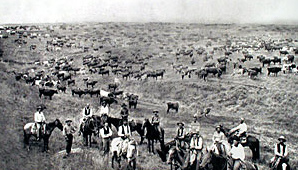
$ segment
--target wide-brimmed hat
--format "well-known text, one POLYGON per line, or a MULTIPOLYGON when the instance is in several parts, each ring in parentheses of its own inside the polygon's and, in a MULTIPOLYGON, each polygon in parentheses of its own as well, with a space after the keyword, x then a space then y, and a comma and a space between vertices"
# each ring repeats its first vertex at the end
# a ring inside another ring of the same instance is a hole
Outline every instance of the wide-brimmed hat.
POLYGON ((38 105, 36 109, 39 110, 39 109, 44 110, 46 108, 44 106, 40 105, 38 105))
POLYGON ((121 107, 125 107, 128 106, 124 103, 122 103, 121 107))
POLYGON ((194 114, 193 117, 196 118, 198 117, 198 114, 194 114))
POLYGON ((219 128, 220 130, 221 126, 219 125, 217 125, 215 129, 218 129, 219 128))
POLYGON ((153 114, 154 112, 155 114, 160 112, 157 110, 153 110, 153 114))
POLYGON ((70 119, 67 119, 65 122, 65 123, 69 123, 73 121, 70 119))
POLYGON ((182 124, 180 125, 184 126, 184 123, 181 121, 180 120, 177 124, 177 125, 182 124))
POLYGON ((286 138, 282 135, 277 139, 281 141, 282 139, 285 143, 286 142, 286 138))

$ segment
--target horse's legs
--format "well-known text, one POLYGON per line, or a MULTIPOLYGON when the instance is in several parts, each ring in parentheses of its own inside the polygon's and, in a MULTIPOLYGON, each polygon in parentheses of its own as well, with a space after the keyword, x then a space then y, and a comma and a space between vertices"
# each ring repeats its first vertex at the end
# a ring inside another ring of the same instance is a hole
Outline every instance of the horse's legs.
POLYGON ((92 140, 91 139, 92 135, 91 133, 88 137, 89 137, 88 141, 89 139, 89 146, 91 147, 92 140))
POLYGON ((148 141, 148 149, 150 154, 151 150, 150 152, 151 149, 150 144, 151 140, 149 138, 148 141))
POLYGON ((152 153, 155 154, 154 149, 154 140, 152 140, 152 153))
POLYGON ((115 156, 115 152, 113 152, 111 164, 111 167, 114 168, 114 162, 115 156))

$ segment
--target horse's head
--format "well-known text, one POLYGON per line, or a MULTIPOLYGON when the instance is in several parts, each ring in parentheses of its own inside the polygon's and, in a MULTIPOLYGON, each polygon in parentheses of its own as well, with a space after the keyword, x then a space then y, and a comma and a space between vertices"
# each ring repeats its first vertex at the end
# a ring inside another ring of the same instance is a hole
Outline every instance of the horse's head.
POLYGON ((201 166, 199 167, 203 169, 212 161, 212 157, 213 153, 211 150, 205 154, 204 155, 201 162, 199 166, 201 166))
POLYGON ((57 118, 54 122, 56 127, 57 127, 62 131, 63 130, 63 126, 60 120, 58 119, 57 118))
POLYGON ((103 124, 107 122, 108 122, 108 115, 106 114, 102 114, 100 118, 102 123, 103 124))

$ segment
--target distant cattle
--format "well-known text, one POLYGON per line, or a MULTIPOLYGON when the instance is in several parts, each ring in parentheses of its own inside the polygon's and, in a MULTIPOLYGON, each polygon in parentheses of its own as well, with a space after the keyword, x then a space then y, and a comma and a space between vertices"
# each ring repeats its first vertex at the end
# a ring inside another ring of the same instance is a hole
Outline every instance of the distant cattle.
POLYGON ((289 52, 285 50, 284 51, 280 50, 280 55, 284 54, 283 55, 289 54, 289 52))
POLYGON ((178 112, 179 108, 179 103, 177 102, 167 102, 167 108, 168 106, 167 111, 168 114, 171 109, 172 109, 176 111, 176 114, 178 112))
POLYGON ((281 64, 281 58, 280 58, 276 56, 272 59, 271 60, 274 64, 275 65, 277 63, 281 64))
POLYGON ((81 90, 80 88, 78 89, 73 89, 71 90, 72 94, 73 97, 75 94, 79 95, 80 98, 83 94, 86 94, 86 91, 85 90, 81 90))
POLYGON ((109 72, 111 71, 108 70, 102 70, 97 73, 102 75, 102 76, 107 74, 109 77, 109 72))
POLYGON ((280 67, 271 67, 266 69, 268 69, 268 77, 270 74, 271 73, 275 74, 276 77, 278 73, 279 72, 283 69, 280 67))
POLYGON ((112 83, 114 84, 109 84, 108 87, 109 91, 110 89, 114 89, 112 90, 114 91, 117 89, 118 85, 117 83, 112 83))
POLYGON ((115 99, 117 98, 111 97, 101 96, 100 99, 100 104, 104 103, 103 102, 107 103, 108 107, 109 106, 113 103, 117 103, 116 104, 119 102, 115 99))
POLYGON ((269 67, 271 63, 271 59, 269 58, 265 58, 261 60, 262 65, 264 68, 265 64, 268 64, 269 67))
POLYGON ((66 93, 66 86, 59 84, 57 86, 57 90, 62 92, 66 93))
POLYGON ((261 74, 262 72, 262 67, 252 67, 248 69, 253 70, 261 74))
POLYGON ((97 95, 95 96, 98 97, 100 96, 100 91, 101 93, 100 89, 89 89, 85 91, 85 94, 89 94, 91 98, 93 95, 97 95))
POLYGON ((86 82, 87 89, 89 85, 90 86, 93 88, 95 84, 97 84, 98 81, 86 81, 86 82))
POLYGON ((73 78, 72 80, 68 80, 67 83, 69 85, 75 85, 75 80, 73 78))
POLYGON ((41 98, 42 95, 47 96, 49 96, 49 99, 52 100, 52 96, 55 94, 58 94, 58 91, 53 89, 49 89, 39 88, 39 97, 41 98))
POLYGON ((249 54, 245 54, 247 55, 244 55, 245 59, 251 61, 249 60, 253 59, 253 55, 249 54))

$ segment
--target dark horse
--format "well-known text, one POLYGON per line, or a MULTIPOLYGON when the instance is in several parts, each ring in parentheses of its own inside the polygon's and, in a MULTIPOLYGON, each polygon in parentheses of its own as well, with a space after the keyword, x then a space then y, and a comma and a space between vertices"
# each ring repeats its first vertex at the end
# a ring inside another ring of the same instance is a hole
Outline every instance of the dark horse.
MULTIPOLYGON (((206 170, 223 170, 227 169, 229 163, 228 158, 222 157, 217 155, 211 151, 209 151, 204 155, 199 169, 206 170)), ((246 170, 258 170, 258 167, 256 165, 246 161, 242 162, 245 164, 246 170)))
MULTIPOLYGON (((59 119, 56 119, 55 121, 48 123, 45 124, 45 128, 43 133, 40 133, 40 138, 43 139, 44 142, 43 151, 48 151, 49 149, 48 145, 49 143, 49 139, 51 135, 53 130, 57 127, 62 131, 63 130, 63 126, 59 119)), ((32 134, 32 127, 35 126, 35 123, 28 123, 24 126, 23 131, 24 129, 24 147, 27 147, 28 151, 30 150, 30 144, 29 140, 31 136, 35 136, 37 138, 36 134, 32 134)))
MULTIPOLYGON (((246 142, 245 143, 241 142, 241 143, 243 147, 247 146, 251 149, 252 153, 252 159, 255 161, 260 159, 260 144, 259 140, 255 137, 250 135, 247 135, 246 140, 246 142)), ((222 131, 226 136, 228 139, 228 141, 231 145, 233 142, 233 140, 236 136, 233 134, 229 134, 229 129, 225 128, 222 125, 221 128, 222 131)))
MULTIPOLYGON (((101 117, 102 121, 104 122, 108 122, 110 128, 112 124, 118 131, 119 125, 120 127, 123 123, 122 119, 118 118, 111 117, 105 114, 104 113, 101 117)), ((129 121, 128 123, 131 129, 131 132, 138 131, 136 132, 140 135, 141 139, 140 144, 142 144, 144 140, 144 135, 143 124, 138 122, 137 123, 133 121, 129 121)))
POLYGON ((88 143, 91 148, 91 140, 92 134, 97 135, 98 133, 99 126, 100 122, 101 121, 97 120, 95 116, 91 116, 93 117, 88 117, 86 121, 85 119, 85 122, 80 125, 80 131, 83 135, 84 143, 85 141, 85 146, 88 146, 88 143))
POLYGON ((154 140, 158 140, 160 143, 161 148, 165 147, 164 146, 164 129, 160 128, 160 133, 149 121, 149 119, 145 119, 143 126, 143 128, 144 132, 146 128, 145 138, 147 138, 148 142, 148 148, 149 152, 153 152, 154 154, 154 140))

